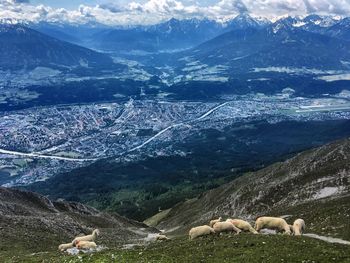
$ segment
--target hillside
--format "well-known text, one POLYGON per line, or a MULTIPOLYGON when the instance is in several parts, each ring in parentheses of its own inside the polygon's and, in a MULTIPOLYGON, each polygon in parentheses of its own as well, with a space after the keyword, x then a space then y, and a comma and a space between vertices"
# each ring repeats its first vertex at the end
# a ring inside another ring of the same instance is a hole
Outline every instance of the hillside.
MULTIPOLYGON (((86 167, 78 168, 70 172, 59 174, 44 181, 40 181, 23 187, 29 190, 46 195, 53 199, 62 198, 72 201, 86 203, 101 210, 115 211, 124 216, 141 221, 158 212, 159 208, 163 210, 171 207, 180 202, 228 182, 245 172, 259 169, 280 160, 284 160, 298 152, 349 136, 350 126, 350 121, 302 122, 283 122, 272 124, 262 121, 263 122, 236 123, 221 130, 209 128, 207 123, 201 123, 197 132, 178 143, 172 141, 172 151, 179 149, 189 154, 184 155, 147 157, 140 160, 122 162, 117 158, 102 159, 86 167)), ((182 138, 182 130, 175 131, 173 136, 182 138)), ((158 149, 162 148, 161 144, 156 144, 158 149)))
POLYGON ((331 262, 344 263, 350 262, 350 252, 348 245, 334 244, 330 244, 322 241, 304 237, 297 238, 280 235, 260 235, 243 234, 236 236, 225 235, 221 236, 214 236, 190 241, 185 237, 175 238, 167 242, 162 242, 152 243, 147 246, 135 247, 131 249, 112 249, 92 254, 81 254, 78 256, 68 256, 55 252, 15 257, 4 262, 9 263, 20 263, 24 262, 35 263, 39 262, 44 263, 55 263, 68 262, 72 263, 85 262, 97 263, 106 262, 153 262, 176 263, 180 262, 189 263, 197 262, 220 263, 224 262, 235 263, 249 262, 253 263, 272 262, 310 262, 327 263, 331 262))
POLYGON ((1 258, 13 255, 15 250, 22 253, 36 253, 44 251, 56 251, 59 244, 69 242, 76 236, 80 234, 90 234, 92 229, 97 228, 101 229, 101 234, 99 238, 99 244, 109 247, 110 246, 117 247, 129 242, 134 242, 138 243, 150 233, 156 231, 146 227, 144 224, 130 220, 113 213, 102 213, 97 210, 79 203, 60 201, 53 202, 42 196, 35 193, 0 187, 0 233, 1 239, 0 246, 0 261, 3 262, 1 258))
POLYGON ((70 43, 59 40, 19 24, 14 25, 6 24, 0 24, 0 36, 1 40, 0 45, 0 69, 6 70, 9 69, 13 70, 18 69, 31 69, 37 67, 55 67, 59 66, 64 67, 81 67, 86 68, 107 67, 112 68, 114 67, 112 59, 108 56, 70 43))
POLYGON ((216 216, 233 217, 242 217, 252 221, 259 215, 268 215, 285 216, 288 222, 299 216, 307 221, 307 233, 311 233, 350 240, 349 171, 350 139, 346 139, 303 152, 286 161, 274 164, 256 172, 248 173, 229 183, 205 193, 194 199, 181 203, 153 218, 153 223, 159 229, 165 229, 172 240, 166 242, 148 243, 142 242, 153 229, 147 229, 145 225, 116 215, 103 213, 78 203, 60 201, 54 202, 38 194, 12 189, 0 188, 0 235, 5 242, 0 243, 0 258, 7 262, 194 262, 301 262, 350 262, 349 244, 334 244, 307 237, 298 237, 279 235, 254 235, 244 233, 238 236, 223 235, 188 241, 186 235, 190 226, 207 223, 209 219, 216 216), (110 249, 101 252, 77 256, 70 256, 56 251, 57 244, 70 240, 72 236, 87 232, 96 227, 100 228, 102 233, 98 241, 110 249), (131 247, 124 250, 126 244, 131 247))
POLYGON ((212 66, 223 65, 229 67, 228 73, 233 74, 248 72, 257 68, 280 67, 305 68, 329 70, 343 70, 348 68, 340 61, 350 59, 349 47, 350 45, 347 41, 307 31, 293 26, 287 21, 282 20, 262 29, 251 28, 245 29, 236 29, 221 35, 200 45, 197 47, 183 53, 183 58, 185 70, 189 68, 189 64, 186 58, 191 58, 191 61, 197 61, 197 65, 207 65, 212 66))
POLYGON ((308 223, 308 231, 326 235, 337 236, 350 240, 350 204, 350 138, 304 152, 284 162, 274 164, 256 172, 246 174, 227 184, 203 194, 197 198, 189 200, 179 204, 170 210, 168 214, 156 225, 158 228, 179 233, 187 231, 193 225, 198 225, 218 216, 231 217, 241 217, 254 221, 257 216, 268 215, 280 216, 288 214, 290 222, 295 217, 305 218, 308 223))

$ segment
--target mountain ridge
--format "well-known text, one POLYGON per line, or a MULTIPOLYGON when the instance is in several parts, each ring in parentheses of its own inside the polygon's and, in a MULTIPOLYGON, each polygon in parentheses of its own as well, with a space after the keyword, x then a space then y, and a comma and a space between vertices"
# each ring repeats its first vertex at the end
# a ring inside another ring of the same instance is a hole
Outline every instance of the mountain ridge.
POLYGON ((59 40, 29 28, 20 24, 13 25, 5 24, 0 24, 0 36, 2 40, 0 44, 1 57, 0 62, 0 68, 13 70, 26 68, 31 69, 37 67, 58 67, 63 69, 69 67, 93 68, 106 67, 106 66, 113 67, 113 60, 108 56, 80 46, 59 40))

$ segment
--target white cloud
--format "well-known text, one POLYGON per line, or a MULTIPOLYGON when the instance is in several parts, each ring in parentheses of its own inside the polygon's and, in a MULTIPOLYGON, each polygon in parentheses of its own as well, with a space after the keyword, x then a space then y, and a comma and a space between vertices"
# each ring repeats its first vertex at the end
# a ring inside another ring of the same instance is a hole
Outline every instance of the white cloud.
POLYGON ((198 1, 180 0, 149 0, 142 3, 134 0, 125 6, 120 6, 113 4, 103 4, 92 6, 84 5, 80 5, 77 10, 67 10, 63 8, 54 8, 42 5, 35 6, 26 0, 0 0, 0 18, 7 18, 20 20, 35 21, 47 20, 48 21, 66 21, 78 23, 82 23, 90 21, 94 21, 107 24, 152 24, 173 17, 179 18, 202 17, 206 17, 218 20, 224 20, 236 16, 238 13, 247 12, 254 15, 270 18, 287 14, 296 15, 303 15, 309 13, 331 14, 344 15, 342 16, 350 15, 350 0, 219 0, 215 3, 210 5, 199 4, 198 1))

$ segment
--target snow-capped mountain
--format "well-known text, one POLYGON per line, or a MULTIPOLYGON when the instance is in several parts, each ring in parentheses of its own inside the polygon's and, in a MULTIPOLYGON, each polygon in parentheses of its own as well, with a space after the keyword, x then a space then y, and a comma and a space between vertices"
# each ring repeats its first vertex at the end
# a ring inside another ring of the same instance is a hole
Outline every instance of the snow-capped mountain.
MULTIPOLYGON (((173 51, 186 49, 194 47, 229 31, 251 29, 263 29, 273 24, 268 19, 253 17, 246 13, 243 13, 230 20, 222 22, 206 19, 189 19, 179 20, 174 18, 162 23, 150 26, 112 27, 99 24, 72 25, 68 24, 59 24, 43 22, 28 25, 32 28, 53 37, 66 41, 80 44, 92 48, 115 52, 121 52, 137 50, 146 52, 173 51)), ((347 39, 347 34, 344 35, 343 28, 346 32, 347 19, 342 20, 338 17, 314 15, 309 15, 305 17, 298 16, 294 17, 289 16, 280 18, 277 22, 283 24, 310 32, 338 37, 343 39, 347 39)))
POLYGON ((303 17, 297 16, 293 17, 289 16, 281 19, 276 22, 282 22, 291 26, 299 28, 304 30, 307 31, 315 33, 328 35, 332 36, 332 34, 329 30, 334 26, 338 24, 341 24, 343 20, 338 17, 330 16, 322 16, 314 14, 303 17))
POLYGON ((223 26, 215 21, 204 19, 205 20, 194 19, 182 20, 172 19, 160 24, 149 26, 139 26, 131 28, 123 28, 111 29, 95 34, 91 39, 92 45, 97 48, 110 51, 120 51, 139 50, 149 52, 156 52, 166 50, 176 50, 190 48, 208 40, 220 34, 223 30, 223 26))
POLYGON ((207 19, 191 19, 179 20, 174 18, 162 23, 150 26, 140 26, 129 28, 108 29, 103 32, 96 33, 91 39, 91 45, 99 49, 117 52, 122 51, 139 50, 148 52, 152 52, 187 49, 193 47, 231 30, 254 28, 263 28, 269 24, 268 20, 256 19, 246 14, 241 14, 233 19, 224 23, 220 23, 216 21, 207 19))
MULTIPOLYGON (((280 67, 307 68, 330 69, 336 70, 347 69, 347 67, 342 61, 350 61, 350 43, 346 41, 325 35, 304 30, 302 27, 295 26, 298 20, 290 17, 278 21, 262 29, 252 27, 244 29, 239 29, 230 31, 202 44, 191 50, 182 54, 183 58, 189 57, 198 64, 215 66, 222 65, 229 69, 230 72, 247 72, 255 68, 280 67)), ((184 60, 185 68, 188 64, 188 61, 184 60)))
POLYGON ((262 28, 272 23, 269 20, 263 19, 254 18, 248 14, 246 13, 244 13, 237 16, 233 19, 227 22, 227 31, 232 30, 242 29, 253 28, 262 28))
POLYGON ((346 40, 350 41, 350 18, 345 18, 341 20, 340 21, 329 28, 327 29, 326 33, 331 36, 345 40, 346 40))

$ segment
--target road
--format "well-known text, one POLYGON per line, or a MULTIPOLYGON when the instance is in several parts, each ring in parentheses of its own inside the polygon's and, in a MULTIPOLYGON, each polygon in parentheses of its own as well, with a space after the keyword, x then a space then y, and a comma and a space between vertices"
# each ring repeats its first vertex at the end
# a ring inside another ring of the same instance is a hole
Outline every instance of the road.
POLYGON ((5 149, 0 149, 0 153, 3 154, 13 155, 18 156, 34 158, 52 159, 68 161, 77 162, 82 162, 95 161, 98 159, 82 159, 65 157, 50 155, 45 155, 37 153, 26 153, 14 151, 4 150, 5 149))
POLYGON ((188 124, 204 119, 211 114, 220 108, 225 106, 232 101, 228 101, 223 103, 211 109, 199 117, 195 119, 189 121, 171 125, 165 128, 152 137, 147 140, 143 143, 138 146, 135 147, 130 150, 129 150, 125 153, 129 153, 142 148, 164 133, 169 130, 180 126, 188 124))
MULTIPOLYGON (((138 146, 135 147, 127 151, 126 153, 129 153, 138 150, 142 148, 169 130, 177 127, 195 122, 204 119, 211 114, 220 108, 226 106, 230 101, 222 103, 221 104, 211 109, 197 118, 189 121, 171 125, 163 129, 153 136, 138 146)), ((86 162, 95 161, 98 159, 89 159, 81 158, 83 159, 76 158, 72 158, 59 156, 43 154, 32 152, 34 153, 26 153, 15 151, 11 151, 3 149, 0 149, 0 154, 5 154, 25 157, 36 158, 51 159, 68 161, 77 162, 86 162)))

